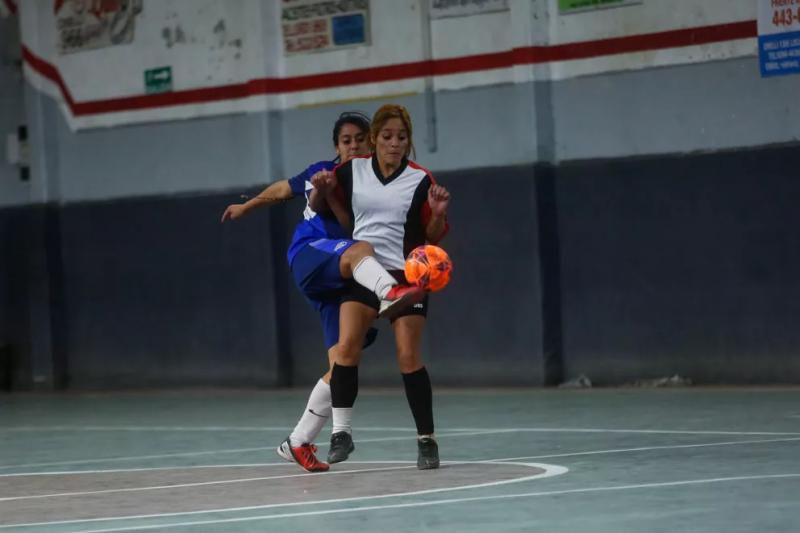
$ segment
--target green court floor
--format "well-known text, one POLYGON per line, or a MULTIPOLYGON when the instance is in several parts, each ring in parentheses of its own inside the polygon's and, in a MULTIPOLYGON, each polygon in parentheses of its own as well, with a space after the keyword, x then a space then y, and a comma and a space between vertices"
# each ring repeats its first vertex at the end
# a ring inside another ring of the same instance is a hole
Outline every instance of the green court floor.
MULTIPOLYGON (((692 388, 688 389, 604 389, 582 390, 464 389, 435 391, 436 425, 443 467, 436 471, 418 471, 412 420, 402 390, 361 390, 354 416, 356 452, 324 474, 308 474, 279 458, 274 451, 305 407, 306 391, 188 391, 47 395, 17 394, 0 396, 0 531, 39 531, 47 533, 114 531, 321 531, 594 532, 800 532, 800 388, 692 388)), ((324 458, 329 434, 326 430, 318 443, 324 458)))

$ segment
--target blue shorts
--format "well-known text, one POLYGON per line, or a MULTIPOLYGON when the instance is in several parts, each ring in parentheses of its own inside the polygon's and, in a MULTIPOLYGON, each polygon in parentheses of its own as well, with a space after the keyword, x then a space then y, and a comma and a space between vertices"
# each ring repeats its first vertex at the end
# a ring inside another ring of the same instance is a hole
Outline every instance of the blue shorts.
MULTIPOLYGON (((339 334, 339 308, 346 289, 350 284, 350 280, 342 278, 339 267, 340 256, 357 241, 346 239, 319 239, 310 242, 300 248, 295 255, 291 265, 291 270, 298 287, 319 314, 322 325, 326 348, 330 348, 338 342, 339 334)), ((371 328, 367 336, 364 347, 372 343, 378 331, 371 328)))
POLYGON ((295 255, 291 264, 291 268, 296 284, 304 294, 312 300, 327 299, 334 292, 340 291, 345 288, 348 280, 342 278, 339 265, 341 255, 357 241, 347 239, 318 239, 309 242, 300 248, 295 255))

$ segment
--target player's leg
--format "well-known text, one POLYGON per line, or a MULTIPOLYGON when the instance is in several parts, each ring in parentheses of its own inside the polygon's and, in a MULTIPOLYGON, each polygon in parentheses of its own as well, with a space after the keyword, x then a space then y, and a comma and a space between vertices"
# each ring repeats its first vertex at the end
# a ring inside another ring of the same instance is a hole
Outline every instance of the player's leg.
POLYGON ((342 253, 340 261, 340 273, 343 278, 352 278, 361 285, 376 294, 380 300, 379 317, 390 317, 422 299, 424 293, 420 288, 403 283, 399 283, 376 259, 374 249, 369 243, 362 241, 356 241, 342 253))
POLYGON ((306 406, 300 418, 288 438, 282 443, 278 450, 279 455, 290 461, 297 462, 300 466, 308 471, 322 471, 327 470, 327 464, 319 462, 315 455, 316 447, 313 443, 330 418, 331 412, 330 372, 334 359, 334 346, 338 339, 339 315, 339 301, 337 297, 335 301, 317 302, 324 333, 325 343, 328 349, 329 370, 317 381, 310 394, 306 406))
MULTIPOLYGON (((289 437, 282 442, 278 449, 279 455, 288 460, 295 462, 308 471, 327 471, 327 465, 318 461, 314 453, 316 449, 313 443, 331 415, 331 405, 330 378, 334 360, 334 347, 338 341, 339 333, 339 309, 345 282, 341 277, 339 270, 339 255, 307 245, 297 253, 292 264, 292 272, 298 286, 319 313, 324 336, 325 345, 328 350, 329 369, 312 389, 305 409, 289 437)), ((375 341, 377 330, 369 327, 362 341, 364 349, 375 341)))
POLYGON ((368 305, 358 300, 348 300, 343 302, 340 308, 340 328, 339 341, 335 348, 336 361, 332 368, 330 384, 331 388, 333 425, 328 460, 329 464, 344 461, 354 449, 352 438, 352 411, 358 392, 358 368, 365 337, 377 315, 377 297, 372 293, 359 286, 353 286, 353 293, 360 294, 374 305, 368 305))
POLYGON ((416 425, 418 437, 418 468, 423 469, 439 468, 438 445, 434 436, 434 428, 431 381, 421 356, 421 341, 427 313, 427 299, 391 322, 396 342, 398 366, 401 372, 407 399, 416 425))
POLYGON ((331 414, 330 371, 334 355, 333 346, 338 342, 339 326, 339 307, 342 287, 344 283, 339 274, 338 267, 338 254, 332 253, 307 245, 299 250, 292 263, 292 273, 298 286, 319 313, 326 347, 328 351, 329 369, 315 385, 310 394, 305 408, 293 431, 280 445, 277 450, 278 454, 285 459, 296 463, 306 470, 314 472, 328 470, 328 465, 318 460, 315 455, 316 447, 313 442, 329 419, 331 414))
MULTIPOLYGON (((325 344, 328 349, 328 370, 318 381, 310 394, 306 408, 294 429, 290 435, 289 440, 296 444, 313 444, 331 416, 332 405, 330 387, 331 372, 335 361, 335 352, 334 347, 338 341, 339 335, 339 320, 340 296, 320 304, 320 316, 324 334, 325 344)), ((373 343, 377 336, 377 330, 369 327, 363 344, 362 349, 367 347, 373 343)))

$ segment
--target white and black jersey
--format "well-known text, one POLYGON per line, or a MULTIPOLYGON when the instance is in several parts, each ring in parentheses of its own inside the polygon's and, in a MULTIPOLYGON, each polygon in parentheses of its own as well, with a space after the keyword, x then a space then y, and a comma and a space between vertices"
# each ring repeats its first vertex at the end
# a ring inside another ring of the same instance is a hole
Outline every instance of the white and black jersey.
POLYGON ((405 158, 399 168, 391 175, 385 178, 381 174, 376 157, 355 158, 336 168, 335 172, 345 205, 350 211, 354 224, 353 239, 367 242, 373 246, 377 260, 388 270, 403 270, 405 263, 405 258, 412 249, 425 243, 425 230, 431 217, 431 210, 427 201, 429 189, 435 182, 429 171, 405 158))

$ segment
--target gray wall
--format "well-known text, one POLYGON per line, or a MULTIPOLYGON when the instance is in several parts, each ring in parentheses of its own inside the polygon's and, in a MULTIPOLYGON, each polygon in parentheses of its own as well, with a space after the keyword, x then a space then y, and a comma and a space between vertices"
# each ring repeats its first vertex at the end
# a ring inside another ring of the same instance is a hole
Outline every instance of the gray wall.
POLYGON ((6 139, 9 134, 16 135, 19 126, 25 124, 25 113, 23 95, 23 81, 20 61, 21 57, 16 17, 5 19, 0 18, 0 207, 14 205, 25 204, 29 202, 29 185, 19 180, 19 169, 14 165, 9 164, 6 157, 6 139))
MULTIPOLYGON (((57 132, 58 166, 61 202, 69 203, 141 196, 167 195, 247 186, 271 181, 268 153, 270 140, 266 126, 267 116, 263 114, 246 114, 83 131, 76 133, 70 131, 58 112, 47 114, 54 120, 46 126, 57 132)), ((48 100, 47 111, 52 111, 52 103, 48 100)))
MULTIPOLYGON (((417 159, 453 191, 452 233, 443 244, 453 257, 456 269, 451 287, 433 298, 423 349, 436 383, 537 385, 585 373, 602 385, 680 372, 704 383, 798 382, 795 290, 800 284, 795 226, 797 112, 790 78, 759 80, 754 58, 561 80, 437 94, 438 151, 426 150, 426 109, 422 96, 401 98, 414 117, 417 159)), ((19 385, 43 375, 51 384, 84 387, 202 384, 278 385, 311 383, 325 370, 325 356, 316 316, 292 284, 283 257, 300 205, 258 213, 233 225, 219 225, 218 218, 227 204, 332 153, 329 126, 342 109, 375 110, 381 102, 299 109, 282 113, 241 115, 71 133, 54 101, 28 88, 24 99, 35 142, 31 196, 42 205, 0 210, 4 326, 21 354, 19 385)), ((364 384, 399 384, 390 329, 383 326, 378 343, 368 351, 362 374, 364 384)))
POLYGON ((798 84, 796 75, 761 79, 757 59, 753 57, 584 77, 556 82, 553 88, 553 111, 555 122, 557 158, 562 161, 660 154, 691 153, 800 141, 800 108, 792 103, 798 84))

